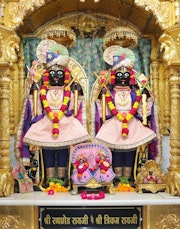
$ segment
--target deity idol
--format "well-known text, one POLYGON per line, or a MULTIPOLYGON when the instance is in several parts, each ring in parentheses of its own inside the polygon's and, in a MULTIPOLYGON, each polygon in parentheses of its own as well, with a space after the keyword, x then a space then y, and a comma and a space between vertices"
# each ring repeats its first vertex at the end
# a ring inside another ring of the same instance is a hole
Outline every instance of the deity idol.
MULTIPOLYGON (((40 44, 41 49, 45 56, 46 61, 44 75, 42 78, 43 83, 39 88, 39 98, 36 105, 37 113, 34 118, 30 120, 30 124, 23 136, 23 145, 28 146, 31 152, 35 148, 41 148, 42 152, 46 176, 47 179, 54 178, 56 177, 64 181, 68 157, 69 146, 89 140, 89 135, 84 125, 82 120, 85 116, 82 115, 82 101, 76 97, 77 93, 82 92, 80 84, 77 83, 78 77, 82 74, 82 70, 79 66, 79 64, 72 60, 68 55, 67 49, 63 46, 47 40, 42 40, 43 44, 40 44), (73 69, 79 68, 78 76, 73 75, 73 69), (48 49, 44 51, 44 42, 48 45, 48 49), (67 67, 70 66, 72 71, 67 67)), ((28 158, 27 153, 21 149, 22 157, 28 158)), ((31 104, 32 112, 35 106, 31 104)), ((26 103, 30 103, 28 99, 26 103)), ((32 113, 28 113, 32 117, 32 113)))
POLYGON ((141 87, 137 83, 138 75, 133 68, 135 57, 131 50, 116 45, 107 48, 104 52, 104 59, 106 63, 112 66, 111 70, 106 71, 101 73, 99 79, 101 86, 101 91, 98 98, 95 103, 95 107, 96 111, 93 118, 94 124, 95 140, 108 146, 111 150, 113 154, 113 167, 118 179, 124 175, 128 178, 132 178, 132 170, 134 165, 136 148, 144 144, 152 142, 156 138, 156 134, 154 130, 152 130, 147 119, 150 119, 153 105, 153 101, 147 86, 148 79, 144 75, 143 80, 139 79, 141 87))

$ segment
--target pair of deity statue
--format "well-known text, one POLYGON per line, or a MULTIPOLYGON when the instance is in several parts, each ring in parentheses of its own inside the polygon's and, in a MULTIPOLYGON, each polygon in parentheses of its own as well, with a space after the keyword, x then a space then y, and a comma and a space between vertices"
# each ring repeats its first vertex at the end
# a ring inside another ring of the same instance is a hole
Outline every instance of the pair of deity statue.
MULTIPOLYGON (((156 137, 155 129, 153 129, 153 99, 149 90, 148 78, 143 75, 138 73, 133 69, 135 57, 132 51, 117 45, 106 48, 103 55, 104 60, 108 64, 109 69, 101 71, 91 90, 90 102, 88 103, 87 90, 87 77, 83 69, 78 62, 69 57, 67 48, 50 40, 42 40, 37 49, 37 56, 38 60, 33 62, 31 69, 29 69, 28 78, 30 79, 29 90, 22 115, 18 133, 17 150, 18 148, 18 156, 24 166, 30 167, 31 161, 31 157, 36 150, 42 150, 46 179, 56 177, 63 180, 65 178, 69 152, 69 148, 77 144, 90 141, 100 143, 108 147, 112 153, 112 167, 117 178, 123 176, 132 177, 132 169, 134 164, 136 148, 144 144, 151 144, 156 137)), ((79 177, 87 169, 88 165, 81 156, 81 161, 75 163, 79 172, 79 177)), ((106 172, 108 163, 105 156, 99 159, 97 163, 101 165, 101 171, 106 172)))

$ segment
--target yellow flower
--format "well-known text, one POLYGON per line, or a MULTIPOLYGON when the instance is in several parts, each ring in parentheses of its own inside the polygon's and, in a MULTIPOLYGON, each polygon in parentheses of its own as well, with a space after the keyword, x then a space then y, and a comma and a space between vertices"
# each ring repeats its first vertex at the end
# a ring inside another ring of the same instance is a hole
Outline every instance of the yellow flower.
POLYGON ((137 109, 139 105, 139 103, 138 102, 134 102, 134 103, 133 107, 137 109))
POLYGON ((123 120, 123 116, 119 113, 115 116, 121 121, 123 120))
POLYGON ((44 108, 48 107, 48 103, 47 100, 43 100, 43 102, 44 108))
POLYGON ((61 110, 59 111, 58 112, 58 119, 60 120, 64 114, 61 110))
POLYGON ((136 92, 137 96, 140 96, 140 90, 137 90, 136 92))
POLYGON ((111 110, 114 109, 115 106, 114 105, 111 101, 109 104, 109 107, 111 110))
POLYGON ((122 136, 125 137, 128 135, 125 133, 123 133, 122 136))
POLYGON ((54 117, 54 114, 51 110, 48 115, 49 115, 50 119, 52 119, 53 121, 54 117))
POLYGON ((58 128, 58 123, 53 123, 53 128, 58 128))
POLYGON ((126 120, 128 121, 134 116, 132 114, 128 113, 126 117, 126 120))
POLYGON ((66 105, 67 105, 69 101, 69 97, 66 97, 65 95, 63 103, 64 101, 65 104, 66 105))
POLYGON ((46 95, 46 90, 45 89, 41 89, 41 95, 46 95))
POLYGON ((127 123, 123 123, 122 126, 123 128, 127 128, 128 127, 127 123))

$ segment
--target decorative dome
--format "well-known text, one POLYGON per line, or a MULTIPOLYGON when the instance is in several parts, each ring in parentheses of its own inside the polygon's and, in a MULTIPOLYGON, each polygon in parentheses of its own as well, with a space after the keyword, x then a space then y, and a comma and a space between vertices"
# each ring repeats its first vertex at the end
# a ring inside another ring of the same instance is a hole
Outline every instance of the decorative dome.
POLYGON ((103 47, 104 49, 108 47, 113 45, 117 45, 121 46, 125 48, 129 48, 131 49, 135 47, 138 43, 138 35, 135 31, 128 27, 123 26, 119 26, 119 27, 114 28, 107 32, 103 38, 103 47))
POLYGON ((76 43, 76 36, 74 32, 71 28, 64 25, 58 24, 53 24, 49 26, 42 32, 41 37, 43 39, 50 39, 56 41, 58 43, 63 45, 67 47, 73 47, 76 43))

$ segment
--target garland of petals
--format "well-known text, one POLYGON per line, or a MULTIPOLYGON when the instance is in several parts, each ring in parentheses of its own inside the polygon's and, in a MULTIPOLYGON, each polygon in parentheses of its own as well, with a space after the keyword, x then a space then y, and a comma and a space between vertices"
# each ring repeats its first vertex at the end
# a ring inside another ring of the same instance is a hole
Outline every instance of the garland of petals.
POLYGON ((58 136, 59 134, 59 129, 58 125, 59 121, 63 116, 65 111, 67 110, 69 101, 70 101, 70 87, 65 87, 64 92, 64 97, 63 102, 58 112, 57 113, 52 111, 48 103, 47 98, 47 93, 48 87, 45 85, 44 84, 41 88, 40 93, 41 96, 40 97, 44 108, 47 114, 52 121, 53 123, 53 127, 52 132, 53 136, 58 136))
POLYGON ((121 113, 120 114, 117 110, 110 94, 107 90, 106 95, 106 103, 107 103, 109 108, 114 116, 116 116, 118 120, 122 122, 122 136, 125 137, 127 136, 129 132, 128 127, 128 121, 132 119, 136 113, 139 106, 140 101, 141 99, 141 95, 140 90, 137 90, 136 93, 136 100, 133 104, 132 108, 131 109, 126 115, 125 118, 121 113))

